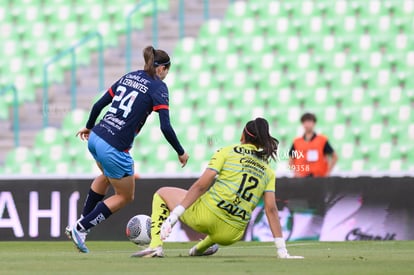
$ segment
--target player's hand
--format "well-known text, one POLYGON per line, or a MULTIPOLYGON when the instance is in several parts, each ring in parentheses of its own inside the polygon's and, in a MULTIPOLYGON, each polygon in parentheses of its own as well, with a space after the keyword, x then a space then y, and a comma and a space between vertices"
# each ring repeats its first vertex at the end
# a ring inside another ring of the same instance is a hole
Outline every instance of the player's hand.
POLYGON ((179 156, 178 157, 179 160, 182 165, 181 167, 184 167, 186 164, 189 158, 189 156, 185 151, 184 154, 183 154, 179 156))
POLYGON ((287 252, 285 240, 281 237, 276 237, 275 239, 275 243, 277 250, 277 254, 278 258, 283 259, 302 259, 305 257, 299 256, 293 256, 289 255, 288 250, 287 252))
POLYGON ((92 129, 88 129, 85 127, 81 129, 77 132, 76 136, 79 136, 81 140, 88 140, 91 130, 92 129))
POLYGON ((305 257, 301 256, 293 256, 289 255, 289 254, 286 248, 280 248, 277 250, 277 254, 278 258, 283 259, 302 259, 305 257))
POLYGON ((169 217, 162 223, 160 234, 161 240, 165 240, 171 234, 173 226, 175 225, 178 220, 178 216, 174 213, 171 213, 169 217))

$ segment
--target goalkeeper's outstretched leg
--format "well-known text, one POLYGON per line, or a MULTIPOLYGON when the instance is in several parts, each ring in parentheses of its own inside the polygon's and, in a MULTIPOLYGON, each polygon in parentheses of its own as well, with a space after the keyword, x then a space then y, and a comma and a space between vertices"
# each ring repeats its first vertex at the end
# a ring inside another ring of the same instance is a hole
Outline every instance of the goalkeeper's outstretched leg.
POLYGON ((190 249, 189 254, 189 256, 209 256, 214 254, 218 251, 219 247, 218 245, 214 243, 211 239, 209 235, 202 240, 190 249))

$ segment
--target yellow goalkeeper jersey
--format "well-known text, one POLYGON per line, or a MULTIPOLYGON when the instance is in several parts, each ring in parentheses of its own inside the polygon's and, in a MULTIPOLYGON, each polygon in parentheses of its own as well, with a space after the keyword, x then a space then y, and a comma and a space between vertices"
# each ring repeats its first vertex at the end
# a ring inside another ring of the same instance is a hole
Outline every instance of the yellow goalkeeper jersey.
POLYGON ((258 203, 264 192, 275 192, 275 173, 266 162, 255 155, 257 148, 253 145, 247 144, 238 145, 225 147, 217 151, 211 159, 208 165, 208 169, 215 170, 218 174, 215 182, 207 192, 201 197, 201 201, 214 213, 224 221, 237 228, 244 229, 250 219, 251 214, 258 203))

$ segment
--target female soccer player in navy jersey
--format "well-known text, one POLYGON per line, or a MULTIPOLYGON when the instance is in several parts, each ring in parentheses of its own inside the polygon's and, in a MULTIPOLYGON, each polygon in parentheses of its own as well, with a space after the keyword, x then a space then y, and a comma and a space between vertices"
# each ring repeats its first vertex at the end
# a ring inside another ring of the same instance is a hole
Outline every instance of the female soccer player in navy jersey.
POLYGON ((105 220, 111 215, 133 200, 135 187, 133 164, 133 160, 128 152, 132 145, 134 138, 139 132, 152 111, 158 112, 160 121, 160 128, 167 140, 177 152, 180 163, 185 166, 189 157, 181 145, 170 123, 169 110, 168 89, 163 80, 169 72, 170 64, 170 58, 165 51, 148 46, 144 49, 143 54, 145 62, 144 70, 133 71, 123 76, 109 88, 107 92, 94 104, 85 128, 81 129, 77 134, 82 140, 88 140, 88 147, 102 173, 93 181, 84 205, 81 217, 75 224, 66 228, 66 234, 73 242, 79 251, 85 253, 89 252, 85 242, 86 236, 90 229, 105 220), (107 112, 101 121, 95 125, 96 120, 103 108, 111 103, 107 112), (114 188, 115 194, 102 201, 110 185, 114 188))

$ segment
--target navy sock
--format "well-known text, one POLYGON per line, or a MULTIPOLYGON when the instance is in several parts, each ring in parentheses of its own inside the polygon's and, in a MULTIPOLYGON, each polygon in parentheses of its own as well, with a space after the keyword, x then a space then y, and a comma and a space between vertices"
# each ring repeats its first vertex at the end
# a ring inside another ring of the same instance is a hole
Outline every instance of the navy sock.
POLYGON ((93 211, 92 211, 79 222, 77 226, 77 229, 82 231, 87 230, 93 227, 107 219, 112 213, 110 209, 106 206, 104 202, 99 202, 93 211))
POLYGON ((82 216, 85 217, 89 214, 104 197, 106 195, 102 195, 95 192, 91 189, 90 189, 86 199, 83 207, 82 216))

